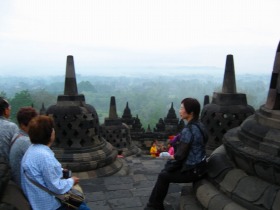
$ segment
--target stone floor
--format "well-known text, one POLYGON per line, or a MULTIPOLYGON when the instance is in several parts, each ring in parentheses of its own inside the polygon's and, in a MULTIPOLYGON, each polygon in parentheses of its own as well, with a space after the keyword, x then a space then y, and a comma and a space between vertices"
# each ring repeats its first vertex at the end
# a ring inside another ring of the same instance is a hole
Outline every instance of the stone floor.
MULTIPOLYGON (((105 177, 86 179, 81 180, 80 183, 86 195, 87 203, 90 208, 94 210, 143 210, 147 202, 152 189, 155 183, 158 174, 161 170, 166 160, 157 158, 152 158, 148 156, 130 156, 125 158, 121 158, 123 165, 122 169, 117 173, 111 176, 105 177)), ((171 183, 168 194, 165 200, 166 210, 185 210, 189 209, 194 210, 200 210, 202 209, 197 202, 193 194, 191 184, 179 184, 171 183)))

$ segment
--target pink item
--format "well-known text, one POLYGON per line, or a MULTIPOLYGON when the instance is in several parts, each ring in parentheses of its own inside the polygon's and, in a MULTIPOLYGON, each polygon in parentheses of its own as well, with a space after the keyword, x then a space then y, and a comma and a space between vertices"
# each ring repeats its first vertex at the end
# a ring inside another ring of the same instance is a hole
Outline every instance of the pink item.
POLYGON ((168 151, 168 152, 172 157, 174 154, 174 150, 173 146, 171 146, 168 151))

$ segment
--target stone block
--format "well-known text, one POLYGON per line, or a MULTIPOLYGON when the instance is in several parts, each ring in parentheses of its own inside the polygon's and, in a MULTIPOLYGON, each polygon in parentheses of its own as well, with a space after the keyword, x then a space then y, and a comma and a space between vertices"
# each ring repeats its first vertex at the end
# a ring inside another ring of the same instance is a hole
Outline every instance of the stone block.
POLYGON ((230 171, 229 171, 222 182, 220 184, 221 190, 225 192, 232 193, 232 192, 235 188, 240 180, 244 177, 248 176, 245 172, 239 169, 234 169, 230 171))
POLYGON ((224 195, 222 194, 218 194, 220 195, 217 195, 211 199, 208 207, 208 210, 223 210, 226 205, 232 202, 231 200, 224 195))
POLYGON ((208 208, 210 202, 215 196, 219 194, 219 192, 213 185, 206 181, 204 181, 204 183, 197 188, 196 192, 196 196, 200 203, 201 203, 203 207, 208 208))
POLYGON ((133 187, 138 188, 145 188, 154 186, 154 181, 142 180, 144 181, 140 181, 133 184, 133 187))
POLYGON ((228 204, 224 207, 224 209, 222 210, 249 210, 245 208, 244 208, 241 206, 233 202, 232 202, 228 204))
POLYGON ((87 193, 85 194, 86 198, 86 202, 93 202, 105 200, 105 196, 104 192, 95 192, 93 193, 87 193))
POLYGON ((268 153, 268 154, 276 156, 279 155, 279 146, 274 145, 266 142, 261 142, 259 146, 260 151, 262 151, 268 153))
POLYGON ((250 174, 254 174, 255 173, 254 169, 253 164, 250 159, 248 159, 245 155, 237 154, 234 157, 235 161, 239 168, 243 169, 246 173, 250 174))
POLYGON ((265 191, 269 186, 270 184, 261 180, 255 177, 249 176, 241 179, 240 181, 233 192, 233 194, 249 202, 255 202, 259 200, 265 191))
POLYGON ((275 182, 274 177, 274 169, 273 165, 267 164, 267 162, 263 162, 257 161, 259 162, 256 162, 254 166, 255 170, 257 176, 262 178, 263 179, 269 182, 273 183, 275 182))
POLYGON ((141 207, 143 205, 139 197, 132 197, 130 198, 114 199, 108 200, 108 202, 112 208, 113 209, 119 209, 117 208, 122 209, 128 208, 141 207))
POLYGON ((147 180, 146 176, 145 176, 142 174, 137 174, 132 176, 133 180, 137 182, 138 181, 140 181, 147 180))
POLYGON ((263 195, 260 200, 258 200, 255 204, 264 206, 267 209, 271 209, 275 198, 277 193, 280 189, 280 186, 272 185, 270 185, 265 191, 263 195))
POLYGON ((130 190, 119 190, 115 191, 109 191, 105 193, 106 197, 109 201, 111 199, 122 198, 127 198, 132 197, 132 192, 131 194, 130 190))
POLYGON ((233 166, 232 162, 230 162, 226 155, 227 154, 217 153, 215 154, 210 156, 209 160, 208 161, 208 174, 211 178, 215 178, 219 176, 223 171, 232 169, 233 167, 233 166))
POLYGON ((106 210, 111 210, 111 207, 107 204, 105 200, 101 201, 99 201, 91 202, 87 203, 87 206, 91 209, 106 210))
POLYGON ((280 210, 280 191, 278 191, 276 195, 273 203, 272 210, 280 210))
POLYGON ((133 184, 131 183, 127 184, 120 184, 110 185, 106 185, 107 190, 125 190, 133 188, 133 184))
POLYGON ((148 196, 146 197, 150 196, 151 192, 151 187, 147 187, 149 188, 144 188, 136 189, 138 188, 132 189, 130 190, 134 198, 135 197, 143 197, 148 196))

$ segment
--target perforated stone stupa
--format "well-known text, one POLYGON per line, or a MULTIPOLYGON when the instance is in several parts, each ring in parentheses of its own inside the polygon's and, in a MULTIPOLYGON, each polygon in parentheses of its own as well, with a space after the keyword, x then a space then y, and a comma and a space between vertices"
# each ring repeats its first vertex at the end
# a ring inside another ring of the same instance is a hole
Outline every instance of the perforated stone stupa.
POLYGON ((142 151, 132 143, 130 133, 130 128, 127 124, 123 123, 121 118, 119 118, 117 114, 116 101, 114 96, 112 96, 110 101, 109 116, 110 117, 106 118, 105 117, 104 124, 101 125, 101 133, 104 138, 109 142, 117 149, 122 151, 124 156, 127 156, 140 153, 142 151))
POLYGON ((268 95, 266 103, 260 107, 253 116, 248 117, 242 124, 240 127, 232 130, 225 135, 223 140, 227 152, 237 165, 237 166, 245 171, 249 174, 254 175, 271 183, 280 185, 280 74, 280 45, 279 43, 275 58, 268 95))
POLYGON ((214 151, 209 158, 208 165, 209 172, 208 178, 196 183, 196 194, 198 199, 206 209, 227 209, 250 210, 280 210, 280 115, 280 43, 279 43, 275 58, 267 100, 254 114, 250 116, 239 126, 228 131, 223 138, 223 144, 214 151))
POLYGON ((205 104, 202 110, 201 115, 201 121, 207 126, 209 136, 209 140, 207 146, 208 149, 212 150, 216 148, 222 144, 222 138, 225 133, 230 129, 239 126, 246 118, 254 113, 254 108, 247 104, 247 99, 245 94, 236 92, 236 88, 235 73, 233 55, 227 55, 225 69, 223 84, 222 88, 222 92, 213 92, 212 102, 209 104, 203 103, 205 104))
POLYGON ((83 177, 87 177, 104 176, 112 174, 118 171, 122 166, 122 162, 117 159, 117 150, 100 135, 99 126, 99 121, 97 113, 94 107, 85 103, 85 99, 84 95, 78 93, 73 56, 67 56, 66 71, 64 94, 58 96, 56 105, 52 105, 47 109, 46 114, 52 116, 55 122, 56 140, 52 148, 58 160, 62 163, 63 167, 70 169, 75 172, 86 172, 83 177))

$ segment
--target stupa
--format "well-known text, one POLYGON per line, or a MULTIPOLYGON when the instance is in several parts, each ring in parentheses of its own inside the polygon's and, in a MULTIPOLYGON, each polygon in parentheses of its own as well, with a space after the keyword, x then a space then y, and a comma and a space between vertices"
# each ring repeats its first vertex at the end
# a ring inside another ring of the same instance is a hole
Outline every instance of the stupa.
POLYGON ((121 119, 123 123, 127 124, 131 129, 132 127, 134 122, 134 118, 132 116, 131 111, 129 107, 128 102, 126 104, 125 110, 124 108, 123 114, 121 119))
POLYGON ((130 133, 130 127, 126 124, 122 122, 122 118, 119 118, 117 114, 116 101, 114 96, 112 96, 110 101, 109 116, 110 117, 106 118, 105 117, 104 124, 101 125, 101 133, 103 137, 115 147, 118 151, 122 151, 123 156, 128 156, 141 153, 141 150, 132 143, 130 133))
POLYGON ((247 104, 246 94, 241 93, 237 93, 236 88, 235 73, 233 55, 227 55, 222 90, 222 92, 213 92, 212 102, 210 103, 207 102, 207 96, 205 99, 203 108, 201 114, 201 120, 207 128, 209 136, 207 147, 209 150, 213 150, 222 144, 222 139, 224 134, 230 129, 239 126, 246 118, 254 113, 254 108, 247 104))
POLYGON ((164 118, 165 130, 165 132, 167 136, 177 134, 179 130, 178 125, 179 127, 179 119, 177 118, 175 110, 173 106, 173 102, 172 101, 171 106, 168 112, 167 117, 164 118))
POLYGON ((214 151, 209 158, 208 165, 209 171, 207 179, 198 182, 195 187, 197 197, 205 209, 227 209, 250 210, 280 210, 280 111, 280 43, 279 43, 276 54, 271 79, 267 100, 254 114, 246 118, 240 126, 228 130, 223 137, 223 144, 214 151))
POLYGON ((122 162, 116 158, 117 156, 117 150, 100 135, 99 128, 99 121, 97 113, 94 107, 86 103, 84 94, 78 94, 78 93, 73 56, 67 56, 66 71, 64 94, 58 96, 56 105, 52 105, 47 109, 46 114, 53 117, 55 123, 56 141, 52 148, 57 158, 62 163, 62 167, 70 169, 74 172, 80 172, 80 177, 86 178, 91 177, 105 176, 113 174, 122 168, 122 162))

